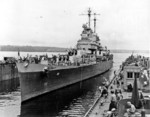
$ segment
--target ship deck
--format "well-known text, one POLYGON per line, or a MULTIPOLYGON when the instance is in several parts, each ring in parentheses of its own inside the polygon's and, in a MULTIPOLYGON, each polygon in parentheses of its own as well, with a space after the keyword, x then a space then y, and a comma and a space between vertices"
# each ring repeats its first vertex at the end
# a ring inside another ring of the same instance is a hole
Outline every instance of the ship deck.
MULTIPOLYGON (((106 100, 102 98, 101 99, 99 95, 99 97, 94 103, 92 106, 85 115, 84 117, 111 117, 106 114, 109 113, 108 108, 109 110, 110 100, 110 93, 111 89, 110 88, 112 85, 113 89, 116 89, 117 87, 114 82, 116 80, 117 76, 116 74, 112 80, 111 84, 109 85, 108 90, 109 94, 107 99, 106 100), (103 105, 101 105, 102 100, 104 101, 103 105)), ((126 92, 123 90, 121 84, 120 87, 122 90, 123 99, 131 98, 132 94, 131 92, 126 92)), ((150 100, 150 92, 146 92, 146 93, 143 92, 144 99, 150 100)), ((150 117, 150 109, 145 109, 146 115, 146 117, 150 117)), ((136 112, 141 113, 141 109, 137 109, 136 112)), ((122 117, 118 115, 118 116, 115 117, 122 117)), ((137 116, 140 117, 142 116, 137 116)))
MULTIPOLYGON (((49 65, 39 64, 29 64, 29 65, 25 67, 24 63, 21 63, 17 64, 17 66, 19 70, 19 72, 34 72, 32 71, 37 72, 43 71, 45 67, 49 67, 49 65)), ((90 63, 88 64, 80 64, 80 66, 74 65, 64 65, 66 64, 62 65, 64 64, 60 65, 52 65, 50 69, 50 71, 60 70, 65 69, 72 69, 82 67, 91 65, 95 65, 97 63, 90 63)))
POLYGON ((32 63, 28 64, 24 63, 17 63, 18 71, 23 73, 30 72, 40 72, 44 71, 44 70, 46 67, 49 68, 49 71, 52 71, 66 69, 71 69, 80 68, 88 66, 96 65, 98 64, 102 66, 103 66, 103 64, 107 62, 110 63, 112 62, 112 60, 108 60, 108 61, 101 62, 97 62, 96 64, 96 62, 86 63, 78 65, 70 64, 72 65, 63 64, 57 65, 53 65, 39 64, 32 63))
POLYGON ((64 65, 61 66, 59 65, 60 66, 56 65, 53 67, 55 68, 50 70, 53 70, 66 69, 74 68, 87 66, 91 65, 95 65, 97 63, 90 63, 88 64, 80 64, 79 66, 75 65, 68 65, 70 66, 64 65))

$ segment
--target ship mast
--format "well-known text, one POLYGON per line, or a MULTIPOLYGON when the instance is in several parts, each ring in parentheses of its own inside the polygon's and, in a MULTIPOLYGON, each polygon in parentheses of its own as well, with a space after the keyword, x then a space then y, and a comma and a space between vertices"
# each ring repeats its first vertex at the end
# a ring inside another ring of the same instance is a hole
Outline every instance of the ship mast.
POLYGON ((91 16, 91 12, 92 12, 90 8, 88 10, 88 14, 80 14, 83 15, 88 15, 88 16, 89 22, 88 20, 89 27, 90 29, 90 24, 91 16))
POLYGON ((90 27, 90 23, 91 15, 91 11, 90 7, 88 11, 89 23, 89 29, 90 27))
POLYGON ((96 24, 97 18, 96 20, 96 15, 101 15, 99 14, 95 14, 97 13, 91 14, 91 12, 92 12, 90 8, 88 10, 88 14, 80 14, 83 15, 88 15, 88 18, 89 22, 88 20, 89 27, 90 29, 91 19, 91 15, 94 15, 94 34, 96 31, 96 24))
POLYGON ((96 33, 96 24, 97 18, 96 20, 96 15, 101 15, 99 14, 94 13, 94 33, 96 33))

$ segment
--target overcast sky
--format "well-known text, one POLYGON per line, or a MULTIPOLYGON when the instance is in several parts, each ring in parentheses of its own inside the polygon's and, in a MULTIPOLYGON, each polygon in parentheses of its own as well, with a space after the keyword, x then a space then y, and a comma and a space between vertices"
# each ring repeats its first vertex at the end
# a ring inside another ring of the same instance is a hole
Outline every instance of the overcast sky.
MULTIPOLYGON (((44 46, 67 47, 74 47, 78 39, 80 39, 80 35, 82 30, 82 24, 88 22, 87 16, 81 16, 82 13, 87 13, 89 6, 93 12, 99 13, 102 15, 97 16, 98 20, 97 25, 97 32, 100 36, 102 45, 106 46, 111 49, 137 49, 146 50, 150 49, 150 0, 0 0, 0 45, 21 45, 44 46)), ((93 20, 91 24, 93 27, 93 20)))

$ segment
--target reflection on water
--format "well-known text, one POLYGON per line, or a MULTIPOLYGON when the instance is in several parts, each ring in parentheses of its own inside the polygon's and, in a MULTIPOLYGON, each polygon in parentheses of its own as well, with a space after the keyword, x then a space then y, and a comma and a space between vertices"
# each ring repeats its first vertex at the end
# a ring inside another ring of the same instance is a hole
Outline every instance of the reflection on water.
POLYGON ((99 94, 98 87, 102 84, 103 80, 103 77, 109 78, 111 75, 112 71, 110 71, 104 74, 90 79, 80 83, 77 83, 73 85, 50 93, 31 100, 22 104, 21 107, 21 117, 30 117, 28 116, 35 117, 42 117, 61 116, 74 117, 78 117, 83 116, 93 103, 96 98, 97 98, 99 94))

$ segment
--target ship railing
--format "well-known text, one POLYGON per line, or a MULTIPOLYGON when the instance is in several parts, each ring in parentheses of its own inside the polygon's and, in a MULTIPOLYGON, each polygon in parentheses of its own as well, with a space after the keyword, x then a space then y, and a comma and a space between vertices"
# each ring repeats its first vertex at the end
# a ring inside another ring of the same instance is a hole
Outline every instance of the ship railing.
POLYGON ((62 61, 54 62, 50 62, 52 65, 57 66, 80 66, 82 64, 91 64, 96 63, 96 60, 92 58, 81 58, 80 60, 76 60, 72 62, 70 60, 68 61, 62 61))

